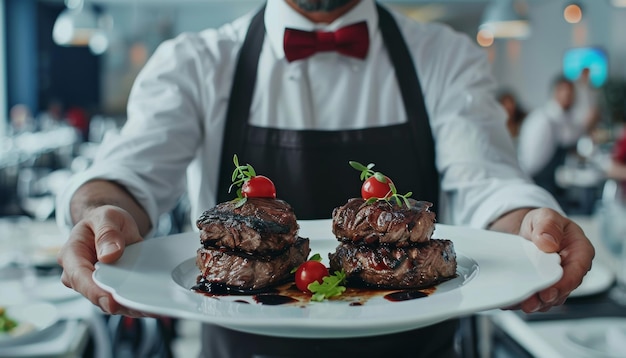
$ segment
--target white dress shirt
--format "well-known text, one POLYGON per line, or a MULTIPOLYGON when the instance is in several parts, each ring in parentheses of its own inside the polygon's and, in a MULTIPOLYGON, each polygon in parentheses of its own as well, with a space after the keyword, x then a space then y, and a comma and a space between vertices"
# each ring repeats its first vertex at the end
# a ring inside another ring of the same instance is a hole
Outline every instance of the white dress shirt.
POLYGON ((588 121, 590 116, 594 115, 594 112, 597 111, 598 103, 598 90, 592 86, 592 84, 587 82, 583 82, 580 79, 574 82, 575 94, 575 102, 572 109, 574 120, 582 126, 588 121))
POLYGON ((555 100, 551 100, 543 106, 533 111, 527 116, 523 122, 518 140, 518 155, 520 164, 522 168, 528 175, 533 176, 539 173, 548 163, 552 158, 559 147, 569 147, 575 145, 577 141, 584 133, 584 124, 575 120, 572 111, 565 111, 555 100))
MULTIPOLYGON (((126 187, 143 206, 154 224, 160 215, 173 207, 181 194, 188 190, 194 222, 203 211, 215 205, 218 176, 232 173, 218 173, 227 103, 238 53, 251 18, 251 14, 216 29, 210 29, 197 33, 186 33, 165 42, 158 48, 136 80, 129 98, 127 122, 119 135, 106 137, 91 168, 77 175, 58 199, 58 219, 60 224, 70 226, 69 201, 76 189, 90 179, 101 178, 117 181, 126 187)), ((285 129, 315 129, 319 130, 358 129, 406 122, 406 116, 393 69, 381 38, 374 0, 362 0, 354 9, 329 25, 314 24, 289 7, 284 0, 268 0, 265 16, 267 32, 261 54, 250 119, 252 125, 285 129), (363 20, 367 21, 371 40, 368 56, 364 61, 329 52, 317 54, 305 60, 286 62, 282 45, 284 28, 332 30, 363 20)), ((558 205, 547 192, 530 183, 519 168, 514 148, 505 127, 505 114, 494 98, 495 85, 485 53, 468 38, 442 25, 417 23, 399 14, 393 13, 411 51, 424 93, 436 147, 436 163, 442 177, 442 199, 439 221, 483 228, 505 212, 522 207, 550 207, 558 209, 558 205)), ((384 172, 384 163, 377 163, 377 168, 384 172)))

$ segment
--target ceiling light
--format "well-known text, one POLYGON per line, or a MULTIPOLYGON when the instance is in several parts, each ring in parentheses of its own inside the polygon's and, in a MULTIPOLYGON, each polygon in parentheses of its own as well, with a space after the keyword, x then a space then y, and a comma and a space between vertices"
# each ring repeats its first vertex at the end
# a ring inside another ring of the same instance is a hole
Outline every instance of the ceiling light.
POLYGON ((578 23, 582 20, 583 14, 582 9, 580 5, 575 3, 572 3, 567 5, 564 9, 563 15, 565 20, 569 23, 573 24, 578 23))
POLYGON ((492 0, 490 4, 486 8, 479 30, 486 30, 493 34, 494 38, 524 38, 528 36, 530 32, 530 26, 527 18, 519 13, 515 7, 514 0, 492 0))
POLYGON ((494 42, 494 36, 489 30, 483 29, 479 31, 476 39, 478 44, 483 47, 487 47, 491 46, 494 42))
POLYGON ((616 7, 626 7, 626 0, 611 0, 611 4, 616 7))
POLYGON ((85 4, 84 0, 66 0, 65 3, 67 8, 63 10, 57 18, 54 25, 52 34, 54 42, 61 46, 91 46, 93 53, 101 53, 105 51, 109 41, 105 39, 106 35, 98 24, 98 17, 92 7, 85 4), (94 52, 93 48, 97 49, 94 52))

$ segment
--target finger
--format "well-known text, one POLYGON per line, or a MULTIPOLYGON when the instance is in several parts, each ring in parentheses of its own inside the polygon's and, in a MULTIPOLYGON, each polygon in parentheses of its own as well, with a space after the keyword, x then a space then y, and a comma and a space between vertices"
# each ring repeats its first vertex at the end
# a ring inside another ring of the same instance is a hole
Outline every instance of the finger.
POLYGON ((541 291, 538 293, 539 297, 539 298, 543 304, 552 305, 556 303, 560 298, 563 292, 556 287, 553 286, 541 291))
POLYGON ((62 275, 62 282, 68 286, 83 294, 88 300, 101 309, 103 313, 110 314, 115 314, 136 317, 145 317, 147 313, 145 313, 127 308, 121 305, 114 299, 110 293, 102 289, 93 282, 93 284, 85 281, 86 280, 77 280, 76 276, 80 276, 90 272, 89 270, 81 272, 79 270, 76 275, 70 274, 65 269, 62 275))
POLYGON ((139 233, 133 218, 126 211, 115 209, 105 211, 103 215, 95 216, 92 226, 94 231, 96 249, 99 260, 108 263, 114 262, 120 258, 126 245, 141 241, 142 237, 139 233))
POLYGON ((595 254, 594 248, 577 225, 573 224, 574 227, 568 228, 565 235, 568 239, 564 242, 565 246, 560 252, 561 260, 561 265, 563 269, 563 274, 559 281, 550 288, 541 292, 540 296, 543 302, 556 305, 560 300, 565 298, 577 287, 581 284, 584 277, 591 268, 591 263, 595 254), (548 291, 553 289, 557 291, 557 298, 548 291))
POLYGON ((97 262, 97 256, 94 245, 94 235, 90 226, 85 222, 81 222, 73 228, 70 237, 59 253, 57 261, 64 269, 61 279, 64 285, 80 293, 104 312, 110 314, 127 314, 128 310, 115 301, 109 293, 97 285, 93 280, 92 275, 95 268, 93 263, 97 262))
POLYGON ((538 295, 535 294, 525 300, 520 304, 520 308, 526 313, 533 313, 539 311, 543 306, 542 302, 541 301, 538 296, 538 295))
POLYGON ((108 313, 112 313, 118 308, 110 302, 114 302, 108 292, 96 285, 92 278, 92 274, 94 270, 94 264, 97 260, 93 247, 92 241, 88 239, 92 235, 89 228, 84 225, 79 225, 74 228, 71 233, 68 241, 59 254, 59 263, 64 269, 61 280, 67 286, 81 293, 94 304, 100 306, 102 310, 108 313))
POLYGON ((530 240, 541 250, 548 253, 557 252, 562 245, 561 241, 563 237, 564 227, 568 220, 555 211, 550 209, 543 208, 533 210, 528 213, 523 221, 520 230, 520 235, 530 240))
POLYGON ((564 231, 557 237, 561 237, 560 242, 561 247, 559 251, 563 273, 558 282, 550 287, 539 292, 538 297, 542 304, 541 310, 557 305, 562 304, 573 290, 581 284, 583 278, 590 269, 593 258, 595 254, 594 248, 580 227, 570 220, 563 218, 565 222, 562 229, 564 231))

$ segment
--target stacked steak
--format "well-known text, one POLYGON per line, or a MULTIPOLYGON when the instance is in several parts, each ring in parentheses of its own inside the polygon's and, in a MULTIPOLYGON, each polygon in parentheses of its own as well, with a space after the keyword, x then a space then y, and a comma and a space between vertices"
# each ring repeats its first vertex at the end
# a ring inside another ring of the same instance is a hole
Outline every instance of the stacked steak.
POLYGON ((408 204, 399 205, 391 201, 378 200, 370 204, 359 198, 350 199, 344 206, 333 209, 333 233, 340 242, 335 252, 330 254, 331 271, 344 269, 350 283, 380 288, 419 288, 428 287, 456 276, 457 265, 454 247, 451 241, 431 238, 435 228, 435 214, 428 209, 433 205, 428 202, 408 199, 408 204))
POLYGON ((196 263, 201 273, 197 285, 194 289, 205 291, 216 291, 216 288, 223 293, 248 293, 264 289, 286 280, 291 276, 290 271, 305 261, 309 254, 309 240, 298 236, 298 226, 295 215, 290 205, 283 200, 268 198, 247 198, 243 205, 237 200, 221 203, 209 210, 205 211, 197 221, 197 226, 200 230, 200 235, 202 247, 198 249, 196 263))

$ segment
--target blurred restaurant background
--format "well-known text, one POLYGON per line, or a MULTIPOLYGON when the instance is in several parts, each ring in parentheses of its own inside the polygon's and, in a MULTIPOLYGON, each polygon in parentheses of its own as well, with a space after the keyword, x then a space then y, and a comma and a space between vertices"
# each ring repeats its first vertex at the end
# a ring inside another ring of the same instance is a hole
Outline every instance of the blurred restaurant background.
MULTIPOLYGON (((0 185, 0 307, 10 287, 1 282, 16 277, 11 268, 31 267, 29 274, 49 279, 50 290, 59 290, 59 297, 42 297, 42 301, 60 299, 60 306, 70 303, 72 312, 81 301, 84 313, 68 313, 62 335, 46 337, 20 345, 0 347, 0 356, 106 356, 111 353, 110 332, 117 332, 117 356, 137 356, 136 338, 161 347, 146 356, 188 356, 197 353, 199 333, 195 322, 161 321, 154 323, 124 321, 97 324, 92 307, 57 285, 59 270, 54 257, 65 238, 55 224, 55 197, 72 174, 87 169, 105 134, 119 130, 124 123, 126 103, 133 80, 159 44, 184 32, 216 27, 259 7, 262 1, 242 0, 0 0, 0 185)), ((551 100, 554 80, 560 76, 572 82, 576 92, 575 103, 595 113, 593 124, 568 148, 563 161, 553 168, 554 189, 565 212, 579 222, 598 248, 597 266, 606 268, 605 285, 579 299, 588 315, 565 316, 561 311, 543 320, 515 314, 474 321, 477 334, 470 356, 526 357, 539 356, 596 356, 573 351, 564 352, 556 343, 543 339, 541 330, 560 320, 626 316, 626 307, 612 303, 605 293, 614 282, 613 278, 626 229, 620 184, 626 179, 626 171, 619 168, 626 155, 618 153, 626 112, 626 0, 391 0, 382 2, 420 21, 442 22, 470 37, 486 53, 499 88, 494 93, 510 113, 509 130, 515 144, 526 117, 551 100), (586 303, 601 307, 596 316, 586 303), (583 73, 588 73, 588 81, 583 83, 583 73)), ((167 235, 190 229, 185 197, 175 209, 162 217, 156 235, 167 235)), ((626 342, 626 326, 622 326, 621 336, 626 342)), ((538 147, 553 145, 539 142, 538 147)))

